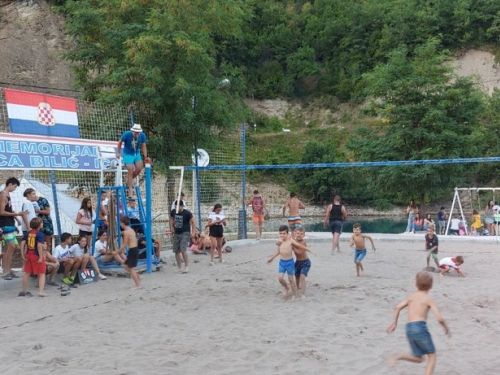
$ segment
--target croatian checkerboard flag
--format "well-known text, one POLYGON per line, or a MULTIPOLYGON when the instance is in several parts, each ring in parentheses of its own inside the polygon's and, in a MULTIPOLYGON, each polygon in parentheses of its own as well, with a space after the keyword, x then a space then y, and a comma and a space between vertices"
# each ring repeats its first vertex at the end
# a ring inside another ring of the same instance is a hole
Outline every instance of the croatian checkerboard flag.
POLYGON ((18 133, 59 137, 80 138, 77 113, 76 100, 69 98, 55 96, 18 90, 4 89, 4 93, 7 107, 10 127, 12 133, 18 133))

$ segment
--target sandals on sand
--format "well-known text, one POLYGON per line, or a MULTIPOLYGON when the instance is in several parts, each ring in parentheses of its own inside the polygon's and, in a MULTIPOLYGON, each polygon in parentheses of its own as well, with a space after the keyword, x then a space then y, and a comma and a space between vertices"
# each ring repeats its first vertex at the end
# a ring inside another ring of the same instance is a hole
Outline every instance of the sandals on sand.
POLYGON ((18 297, 32 297, 32 294, 29 292, 21 292, 23 291, 19 292, 18 297))

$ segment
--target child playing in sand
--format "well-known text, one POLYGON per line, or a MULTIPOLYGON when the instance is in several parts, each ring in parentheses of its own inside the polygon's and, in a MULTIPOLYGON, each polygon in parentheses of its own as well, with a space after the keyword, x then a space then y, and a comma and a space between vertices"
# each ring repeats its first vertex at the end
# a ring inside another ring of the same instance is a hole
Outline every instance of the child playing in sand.
POLYGON ((430 263, 430 258, 432 257, 437 267, 439 267, 438 256, 438 238, 435 232, 434 226, 429 226, 427 230, 427 234, 425 236, 425 249, 427 253, 427 257, 426 259, 427 263, 427 267, 429 267, 430 263))
POLYGON ((402 302, 396 306, 394 314, 393 321, 386 331, 390 334, 395 330, 398 322, 399 314, 404 308, 408 307, 408 322, 406 326, 407 337, 413 354, 397 354, 392 356, 390 362, 390 366, 394 367, 397 361, 402 360, 417 363, 423 362, 422 355, 427 355, 428 359, 425 375, 433 375, 436 363, 436 351, 430 334, 427 328, 426 322, 429 310, 432 310, 437 320, 443 327, 447 336, 449 333, 449 328, 440 313, 434 300, 428 295, 428 291, 432 288, 433 282, 432 275, 426 271, 421 271, 416 276, 416 280, 415 284, 418 290, 409 296, 402 302))
POLYGON ((459 268, 464 262, 464 260, 462 256, 457 256, 455 257, 450 257, 444 258, 439 261, 439 266, 437 266, 441 269, 440 276, 444 276, 447 272, 448 274, 453 268, 461 277, 465 277, 465 275, 459 268))
MULTIPOLYGON (((305 234, 305 231, 303 227, 299 227, 294 230, 295 240, 298 244, 302 245, 304 248, 301 248, 295 245, 292 245, 292 248, 296 256, 295 267, 295 275, 297 288, 300 292, 301 298, 304 299, 306 291, 306 278, 311 266, 311 262, 308 257, 307 252, 308 251, 305 247, 307 246, 306 242, 304 238, 305 234)), ((315 254, 314 252, 310 251, 311 253, 315 254)))
POLYGON ((371 243, 373 252, 377 251, 376 250, 373 240, 370 236, 361 234, 361 225, 357 223, 353 225, 353 234, 351 237, 349 244, 350 247, 355 246, 354 261, 356 265, 356 271, 358 278, 360 275, 360 271, 363 271, 362 261, 366 255, 367 252, 365 243, 365 239, 368 239, 371 243))
POLYGON ((29 225, 31 229, 30 231, 26 231, 20 245, 22 258, 24 261, 24 272, 22 280, 22 291, 17 295, 21 297, 31 297, 32 295, 27 289, 30 275, 33 274, 38 276, 39 297, 44 297, 45 277, 46 268, 44 252, 45 236, 40 230, 43 226, 43 223, 41 218, 36 217, 31 219, 29 225))
POLYGON ((267 262, 269 265, 279 254, 280 258, 278 276, 278 280, 283 287, 283 299, 288 296, 289 289, 284 277, 287 272, 293 299, 295 299, 296 294, 295 269, 293 257, 293 251, 292 246, 302 249, 306 251, 313 252, 312 250, 300 244, 293 239, 289 237, 289 230, 287 225, 283 225, 279 227, 279 242, 278 248, 274 254, 270 258, 267 262))

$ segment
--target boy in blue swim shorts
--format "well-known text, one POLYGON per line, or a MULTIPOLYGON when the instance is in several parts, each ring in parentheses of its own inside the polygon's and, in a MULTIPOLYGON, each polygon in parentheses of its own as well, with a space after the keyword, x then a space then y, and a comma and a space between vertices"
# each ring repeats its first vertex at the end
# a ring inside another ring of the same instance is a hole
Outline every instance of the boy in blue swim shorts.
POLYGON ((428 295, 428 291, 432 288, 433 282, 432 275, 426 271, 421 271, 416 276, 416 283, 417 291, 406 298, 404 301, 397 305, 394 314, 393 321, 386 331, 390 334, 396 329, 400 311, 408 306, 408 322, 406 326, 406 334, 413 354, 396 354, 392 356, 389 362, 390 367, 394 367, 398 360, 402 360, 415 363, 419 363, 423 362, 423 355, 427 355, 428 359, 425 375, 433 375, 436 363, 436 351, 430 334, 427 328, 426 322, 429 310, 433 312, 437 320, 445 330, 445 334, 449 335, 449 328, 440 313, 434 300, 428 295))
POLYGON ((365 239, 368 239, 371 243, 373 252, 377 251, 376 250, 373 240, 370 236, 361 234, 361 225, 357 223, 353 225, 353 234, 351 237, 349 244, 350 247, 355 246, 354 261, 356 265, 356 271, 358 278, 360 275, 360 271, 363 271, 362 261, 366 255, 367 252, 365 243, 365 239))
POLYGON ((291 238, 289 238, 289 231, 288 226, 282 225, 279 229, 279 239, 277 243, 278 247, 275 253, 271 256, 267 262, 269 265, 278 256, 280 256, 278 279, 283 288, 283 299, 287 298, 289 291, 288 285, 284 279, 285 273, 289 276, 288 277, 292 294, 292 299, 295 299, 297 290, 295 278, 295 267, 293 257, 293 247, 295 247, 312 252, 311 250, 300 244, 291 238))

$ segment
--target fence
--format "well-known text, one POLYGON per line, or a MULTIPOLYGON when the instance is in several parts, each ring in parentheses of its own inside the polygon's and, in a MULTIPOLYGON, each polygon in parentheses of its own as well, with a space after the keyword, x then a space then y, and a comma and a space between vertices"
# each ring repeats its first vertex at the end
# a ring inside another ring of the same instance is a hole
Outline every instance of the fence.
MULTIPOLYGON (((90 197, 95 208, 100 180, 100 171, 78 171, 43 168, 28 168, 15 163, 11 163, 0 157, 0 184, 10 177, 15 177, 21 180, 21 185, 12 196, 14 209, 20 209, 24 199, 22 194, 26 188, 34 188, 38 194, 48 199, 51 206, 51 214, 56 232, 67 232, 77 235, 78 229, 75 220, 83 198, 90 197), (55 222, 60 223, 59 231, 55 222)), ((197 180, 196 172, 186 173, 182 189, 185 194, 186 203, 193 212, 199 225, 204 226, 208 214, 215 203, 222 203, 228 216, 232 219, 239 216, 241 221, 241 192, 244 185, 244 172, 221 170, 219 171, 199 171, 197 180)), ((132 111, 127 108, 77 100, 77 113, 81 140, 96 140, 116 143, 124 131, 129 129, 133 121, 143 124, 149 139, 154 128, 154 119, 150 116, 132 111)), ((165 248, 171 244, 164 235, 167 230, 171 204, 179 191, 180 175, 179 170, 158 171, 153 168, 152 197, 151 208, 153 237, 160 240, 165 248)), ((223 149, 211 149, 211 141, 200 142, 200 146, 206 149, 210 156, 210 165, 242 164, 244 157, 244 127, 228 135, 223 149)), ((29 142, 30 136, 10 133, 6 103, 4 92, 0 87, 0 132, 9 133, 9 139, 0 139, 0 149, 16 145, 18 153, 29 152, 29 146, 25 146, 23 151, 19 145, 23 139, 29 142)), ((114 186, 114 174, 106 172, 104 186, 114 186)), ((227 232, 234 232, 238 230, 237 220, 230 220, 227 232)), ((141 174, 140 187, 141 192, 145 191, 144 174, 141 174)), ((89 148, 95 159, 96 145, 90 145, 89 148)), ((186 165, 191 163, 190 158, 184 158, 186 165)), ((175 150, 165 150, 166 153, 175 153, 175 150)), ((61 163, 61 160, 54 160, 53 163, 61 163)))

